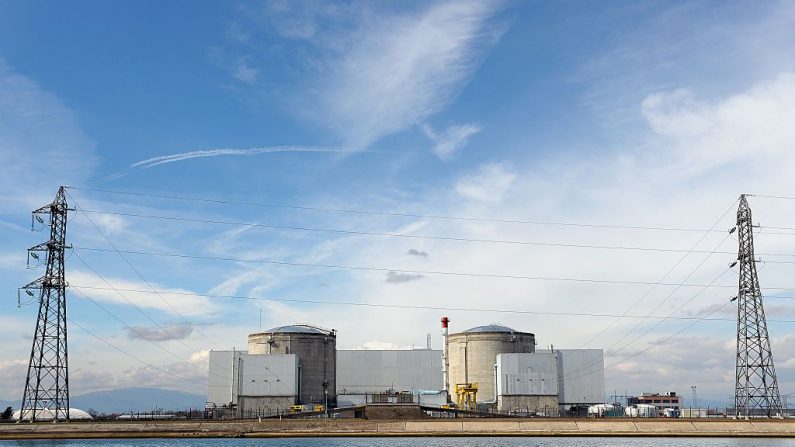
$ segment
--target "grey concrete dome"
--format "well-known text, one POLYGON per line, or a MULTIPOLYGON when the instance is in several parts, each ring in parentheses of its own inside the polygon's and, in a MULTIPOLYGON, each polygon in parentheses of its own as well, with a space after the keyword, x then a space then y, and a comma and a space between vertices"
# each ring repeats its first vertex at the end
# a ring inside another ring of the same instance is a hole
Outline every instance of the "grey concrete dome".
POLYGON ((312 334, 330 335, 333 331, 326 330, 318 327, 306 324, 295 324, 293 325, 289 325, 276 327, 263 332, 266 333, 289 333, 312 334))
POLYGON ((518 332, 513 329, 509 327, 502 325, 493 323, 488 325, 473 327, 462 332, 465 333, 511 333, 518 332))

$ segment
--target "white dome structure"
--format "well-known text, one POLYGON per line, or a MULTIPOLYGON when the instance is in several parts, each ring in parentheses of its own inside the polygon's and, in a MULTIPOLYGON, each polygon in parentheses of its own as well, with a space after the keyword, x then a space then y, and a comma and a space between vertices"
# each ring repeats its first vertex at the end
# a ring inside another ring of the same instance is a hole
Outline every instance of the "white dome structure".
MULTIPOLYGON (((69 420, 88 420, 92 419, 91 415, 81 409, 71 408, 68 410, 69 420)), ((38 409, 36 412, 36 420, 46 421, 50 421, 54 419, 54 411, 47 409, 38 409)), ((33 410, 27 410, 21 420, 28 421, 32 420, 33 410)), ((13 413, 12 418, 14 420, 20 420, 21 410, 18 410, 13 413)), ((65 420, 65 415, 61 412, 58 419, 65 420)))

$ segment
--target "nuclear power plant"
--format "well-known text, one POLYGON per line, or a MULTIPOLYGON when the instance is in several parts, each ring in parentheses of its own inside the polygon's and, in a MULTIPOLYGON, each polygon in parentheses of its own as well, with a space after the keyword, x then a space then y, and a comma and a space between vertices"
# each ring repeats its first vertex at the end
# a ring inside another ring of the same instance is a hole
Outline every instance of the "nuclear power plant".
POLYGON ((429 346, 405 350, 356 350, 336 349, 336 330, 305 324, 288 325, 249 335, 247 351, 211 351, 209 356, 208 407, 220 409, 233 416, 362 408, 366 406, 415 406, 427 412, 442 411, 486 412, 519 415, 556 416, 604 403, 604 358, 602 349, 554 349, 536 350, 535 334, 496 324, 484 325, 448 334, 450 320, 444 316, 442 320, 443 350, 434 350, 429 346))

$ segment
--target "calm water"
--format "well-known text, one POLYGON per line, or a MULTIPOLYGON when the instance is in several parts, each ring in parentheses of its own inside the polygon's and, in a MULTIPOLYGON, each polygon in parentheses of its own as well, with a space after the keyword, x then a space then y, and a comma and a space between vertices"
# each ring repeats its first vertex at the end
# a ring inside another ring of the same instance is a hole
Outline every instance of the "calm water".
POLYGON ((604 447, 775 447, 795 447, 795 439, 740 439, 718 438, 707 439, 667 438, 493 438, 341 438, 271 439, 151 439, 129 440, 83 440, 43 441, 0 441, 0 446, 20 446, 97 447, 102 446, 125 447, 168 447, 172 446, 193 447, 324 447, 328 446, 373 447, 604 447))

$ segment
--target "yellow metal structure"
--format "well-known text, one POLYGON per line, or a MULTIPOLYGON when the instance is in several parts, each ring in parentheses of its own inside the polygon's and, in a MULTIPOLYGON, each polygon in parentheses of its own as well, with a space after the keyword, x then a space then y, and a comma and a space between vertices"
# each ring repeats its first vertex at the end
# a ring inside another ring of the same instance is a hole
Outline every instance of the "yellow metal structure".
POLYGON ((477 409, 476 402, 476 398, 478 389, 478 385, 475 383, 466 383, 462 384, 456 384, 454 388, 457 398, 457 408, 465 410, 469 410, 473 411, 477 409))

